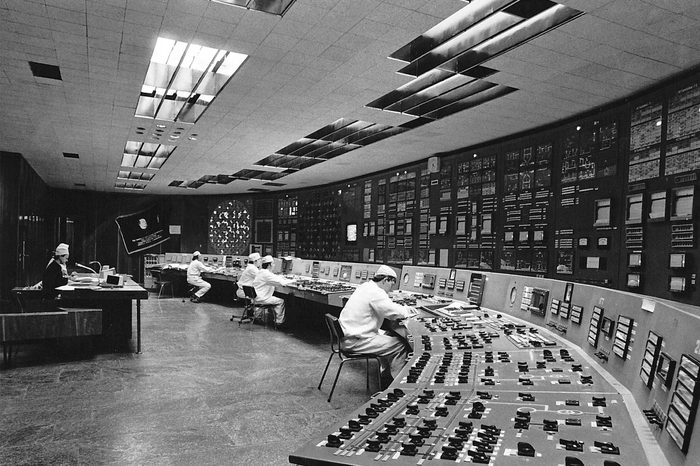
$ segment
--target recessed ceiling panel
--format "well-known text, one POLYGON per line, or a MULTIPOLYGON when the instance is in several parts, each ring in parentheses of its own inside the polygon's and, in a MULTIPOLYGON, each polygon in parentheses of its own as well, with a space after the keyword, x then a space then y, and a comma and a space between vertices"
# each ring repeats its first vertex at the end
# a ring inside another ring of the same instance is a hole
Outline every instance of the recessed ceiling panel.
POLYGON ((491 1, 474 1, 424 33, 389 56, 390 58, 406 62, 411 62, 475 24, 497 11, 513 3, 513 0, 493 0, 491 1))

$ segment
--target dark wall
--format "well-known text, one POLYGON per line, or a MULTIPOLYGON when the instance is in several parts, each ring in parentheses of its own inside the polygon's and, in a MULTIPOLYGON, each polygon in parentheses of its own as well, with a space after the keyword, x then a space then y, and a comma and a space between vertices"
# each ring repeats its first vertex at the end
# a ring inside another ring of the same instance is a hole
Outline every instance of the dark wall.
POLYGON ((9 290, 17 284, 35 283, 46 265, 46 247, 53 233, 54 224, 46 215, 47 208, 46 201, 49 196, 49 191, 46 185, 19 154, 0 152, 0 267, 2 271, 0 275, 0 300, 5 301, 10 299, 9 290))

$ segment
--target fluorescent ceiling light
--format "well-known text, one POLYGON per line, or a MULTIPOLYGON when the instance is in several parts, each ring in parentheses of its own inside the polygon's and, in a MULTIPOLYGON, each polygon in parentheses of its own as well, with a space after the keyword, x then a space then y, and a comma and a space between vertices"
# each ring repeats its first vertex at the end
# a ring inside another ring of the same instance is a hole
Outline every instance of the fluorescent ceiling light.
POLYGON ((195 123, 246 60, 248 55, 160 37, 157 40, 138 100, 135 116, 168 121, 195 123))

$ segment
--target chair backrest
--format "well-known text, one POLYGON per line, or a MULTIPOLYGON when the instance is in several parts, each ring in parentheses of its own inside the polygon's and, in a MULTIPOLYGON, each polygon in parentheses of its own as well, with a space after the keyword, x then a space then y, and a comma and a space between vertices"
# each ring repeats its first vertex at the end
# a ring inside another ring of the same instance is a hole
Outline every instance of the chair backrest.
POLYGON ((14 289, 13 291, 20 313, 45 312, 54 310, 55 306, 53 300, 47 301, 44 296, 42 290, 28 288, 26 289, 14 289))
POLYGON ((341 345, 342 339, 344 335, 342 328, 339 322, 338 318, 329 313, 325 314, 325 319, 329 332, 331 349, 334 353, 338 353, 342 350, 341 345))
POLYGON ((257 296, 256 292, 254 287, 250 286, 243 285, 242 287, 244 293, 246 297, 254 301, 257 296))

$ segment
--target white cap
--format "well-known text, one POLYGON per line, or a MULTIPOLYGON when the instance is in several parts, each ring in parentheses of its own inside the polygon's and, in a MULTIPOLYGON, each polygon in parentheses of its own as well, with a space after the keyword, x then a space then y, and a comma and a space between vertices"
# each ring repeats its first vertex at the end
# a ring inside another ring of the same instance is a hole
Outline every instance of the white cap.
POLYGON ((193 253, 193 257, 199 256, 200 254, 200 252, 198 251, 194 251, 193 253))
POLYGON ((248 256, 249 261, 254 262, 261 259, 261 255, 255 251, 248 256))
POLYGON ((65 243, 61 243, 56 247, 55 254, 55 255, 59 256, 69 254, 69 245, 65 243))
POLYGON ((394 270, 390 267, 385 265, 381 265, 377 270, 375 273, 375 276, 380 275, 396 278, 397 278, 397 276, 394 270))
POLYGON ((269 263, 273 263, 274 261, 273 257, 271 255, 267 255, 262 258, 262 263, 264 264, 269 263))

